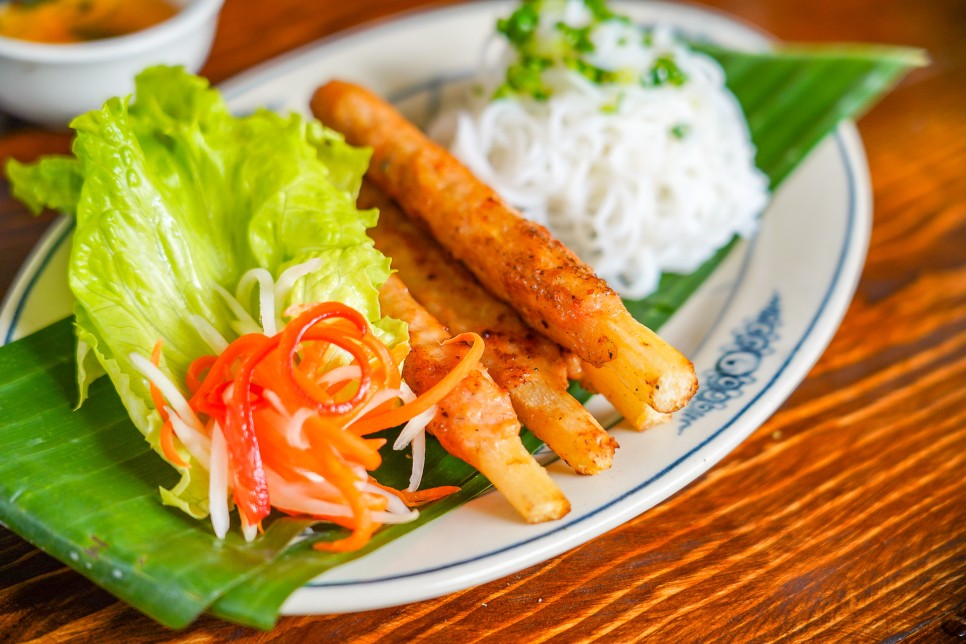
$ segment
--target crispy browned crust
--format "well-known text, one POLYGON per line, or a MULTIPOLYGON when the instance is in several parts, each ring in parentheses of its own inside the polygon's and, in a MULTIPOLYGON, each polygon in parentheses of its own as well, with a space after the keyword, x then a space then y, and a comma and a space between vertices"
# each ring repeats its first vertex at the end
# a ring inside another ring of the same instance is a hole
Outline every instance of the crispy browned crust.
POLYGON ((397 271, 416 300, 453 333, 478 332, 486 341, 485 367, 507 389, 531 378, 539 371, 562 389, 567 388, 567 367, 560 347, 523 323, 511 307, 494 297, 456 260, 441 247, 423 229, 407 218, 395 204, 369 182, 364 182, 358 202, 360 208, 379 208, 379 223, 368 232, 379 250, 391 258, 393 270, 397 271))
POLYGON ((462 265, 442 249, 425 231, 407 218, 385 194, 366 181, 359 198, 359 207, 380 209, 379 224, 369 232, 378 249, 392 258, 392 264, 417 301, 454 333, 471 331, 480 334, 486 341, 483 363, 494 380, 508 391, 513 407, 521 421, 577 472, 584 474, 594 474, 610 467, 617 443, 568 392, 568 365, 559 346, 528 327, 508 305, 489 294, 462 265))
MULTIPOLYGON (((521 426, 507 393, 494 382, 484 367, 479 366, 437 404, 437 414, 427 428, 449 453, 467 462, 487 477, 527 521, 533 523, 561 518, 570 510, 569 502, 549 476, 522 444, 519 435, 521 426)), ((446 328, 415 301, 399 278, 394 275, 381 289, 380 300, 384 313, 409 323, 411 349, 404 363, 403 377, 416 394, 427 391, 453 369, 465 354, 467 346, 459 343, 441 344, 450 337, 446 328)))
POLYGON ((374 150, 369 175, 378 186, 401 204, 408 215, 422 221, 442 245, 459 258, 494 295, 511 303, 530 325, 579 354, 586 361, 599 365, 612 359, 616 350, 600 322, 624 308, 618 296, 567 248, 550 236, 546 229, 521 217, 447 151, 431 141, 389 105, 363 88, 334 80, 317 90, 311 104, 313 112, 327 125, 343 133, 351 144, 370 146, 374 150))

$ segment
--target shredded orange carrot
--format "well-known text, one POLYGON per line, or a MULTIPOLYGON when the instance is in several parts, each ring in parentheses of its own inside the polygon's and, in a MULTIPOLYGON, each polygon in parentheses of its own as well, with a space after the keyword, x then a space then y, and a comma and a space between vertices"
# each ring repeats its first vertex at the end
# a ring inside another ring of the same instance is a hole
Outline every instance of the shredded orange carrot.
POLYGON ((377 449, 373 449, 365 440, 354 434, 337 427, 326 424, 320 417, 308 418, 303 428, 310 443, 317 449, 324 449, 325 444, 340 452, 346 457, 362 465, 369 471, 378 468, 382 461, 381 457, 377 449))
POLYGON ((381 369, 376 375, 377 377, 381 376, 386 387, 393 388, 399 388, 401 381, 401 375, 396 363, 385 344, 382 342, 370 331, 363 336, 362 342, 378 356, 381 369))
POLYGON ((377 415, 369 415, 351 425, 350 429, 353 433, 364 435, 403 424, 428 409, 441 400, 459 384, 478 364, 484 349, 484 343, 481 337, 474 333, 463 333, 450 339, 445 344, 456 342, 472 342, 470 349, 453 370, 444 376, 439 382, 409 403, 377 415))
MULTIPOLYGON (((149 383, 150 394, 153 404, 160 415, 163 423, 168 421, 168 415, 165 409, 164 399, 158 387, 152 382, 149 383)), ((160 359, 163 347, 163 338, 159 338, 154 345, 151 356, 151 362, 155 367, 159 367, 160 363, 160 359)))
POLYGON ((199 375, 208 370, 215 362, 217 357, 208 355, 202 356, 193 361, 188 370, 186 376, 186 384, 190 392, 195 393, 201 387, 202 379, 199 375))
POLYGON ((177 452, 174 443, 174 434, 172 422, 169 420, 165 420, 160 431, 160 445, 164 454, 168 461, 177 466, 182 467, 190 467, 189 463, 184 461, 177 452))
POLYGON ((333 452, 321 449, 320 458, 324 463, 324 467, 326 478, 337 487, 352 510, 354 521, 351 534, 346 538, 331 542, 315 544, 316 549, 334 552, 346 552, 359 549, 367 543, 377 526, 373 520, 366 504, 365 495, 356 487, 357 479, 342 461, 338 460, 333 452))
POLYGON ((382 489, 396 496, 401 500, 409 507, 415 507, 433 501, 440 499, 460 491, 459 486, 440 486, 412 492, 405 490, 400 490, 380 484, 374 479, 370 477, 370 482, 382 489))
POLYGON ((403 497, 403 501, 410 507, 416 506, 445 497, 460 491, 460 488, 456 486, 439 486, 434 488, 429 488, 412 492, 406 490, 400 491, 403 497))
MULTIPOLYGON (((150 395, 155 406, 162 419, 162 427, 160 431, 160 445, 165 458, 174 465, 181 467, 190 466, 180 456, 175 448, 173 425, 165 408, 163 395, 154 382, 149 382, 150 395)), ((160 360, 163 347, 163 339, 159 338, 153 348, 151 356, 151 362, 156 367, 160 367, 160 360)))
MULTIPOLYGON (((387 511, 387 497, 360 489, 382 462, 380 451, 387 439, 366 437, 374 431, 400 425, 427 410, 456 387, 479 362, 484 343, 477 334, 463 334, 451 339, 471 344, 457 366, 428 391, 399 407, 400 367, 393 354, 373 332, 361 314, 346 305, 332 302, 288 310, 296 316, 272 338, 255 332, 235 339, 219 356, 202 356, 191 363, 184 381, 190 391, 189 407, 205 422, 209 437, 216 422, 226 442, 234 500, 244 524, 259 527, 272 508, 272 486, 276 484, 283 500, 279 509, 290 514, 306 514, 344 526, 351 533, 343 539, 315 545, 321 550, 344 552, 364 547, 380 524, 371 513, 387 511), (372 405, 372 397, 384 389, 385 403, 372 405), (341 505, 340 513, 321 512, 328 504, 341 505), (330 371, 348 365, 352 367, 335 374, 330 371), (368 410, 363 418, 354 420, 364 408, 368 410)), ((185 467, 176 447, 176 436, 161 391, 152 383, 150 396, 165 421, 161 431, 161 449, 170 462, 185 467)), ((446 496, 460 488, 443 487, 413 492, 397 490, 379 485, 410 507, 446 496)), ((152 363, 159 365, 163 343, 159 340, 152 353, 152 363)))

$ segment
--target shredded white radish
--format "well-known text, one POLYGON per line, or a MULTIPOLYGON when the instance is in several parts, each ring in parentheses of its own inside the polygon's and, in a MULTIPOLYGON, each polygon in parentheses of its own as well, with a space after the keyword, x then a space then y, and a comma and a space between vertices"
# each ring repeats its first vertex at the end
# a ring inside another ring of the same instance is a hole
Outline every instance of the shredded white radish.
POLYGON ((423 432, 426 426, 430 423, 437 413, 437 405, 432 405, 431 407, 417 415, 407 422, 396 439, 393 445, 393 449, 398 451, 404 449, 413 439, 417 435, 423 432))
POLYGON ((265 389, 262 394, 272 407, 276 411, 280 414, 287 416, 288 412, 281 399, 276 392, 269 389, 265 389))
POLYGON ((215 355, 222 353, 230 344, 213 325, 209 321, 197 314, 190 314, 189 319, 199 335, 209 347, 215 355))
MULTIPOLYGON (((327 516, 348 517, 353 516, 351 508, 343 502, 338 502, 318 498, 303 486, 287 481, 268 467, 266 472, 270 493, 274 506, 291 512, 302 513, 315 516, 323 515, 327 516)), ((371 511, 372 519, 384 524, 408 522, 418 517, 418 512, 405 508, 405 512, 371 511)))
POLYGON ((407 515, 411 513, 411 509, 407 507, 403 501, 398 496, 383 489, 377 486, 367 482, 363 487, 363 491, 380 496, 386 499, 387 503, 386 511, 393 514, 407 515))
POLYGON ((203 426, 176 385, 155 365, 147 358, 136 353, 130 353, 129 358, 136 369, 158 388, 171 407, 189 423, 193 419, 198 428, 203 426))
POLYGON ((150 360, 136 353, 131 353, 129 358, 136 369, 158 388, 162 395, 168 403, 166 409, 170 419, 175 433, 194 458, 206 467, 209 459, 210 449, 210 441, 207 436, 201 422, 175 384, 157 367, 150 360))
POLYGON ((176 413, 172 408, 165 406, 165 410, 168 414, 170 420, 175 434, 194 459, 204 467, 207 468, 210 459, 211 443, 207 435, 186 423, 183 418, 176 413))
POLYGON ((252 288, 257 284, 259 288, 259 316, 263 333, 270 337, 276 335, 278 331, 276 312, 275 284, 271 274, 266 268, 253 268, 243 274, 236 289, 236 298, 239 303, 246 303, 250 300, 252 288))
POLYGON ((209 508, 210 518, 214 532, 220 538, 224 538, 230 528, 230 520, 228 500, 228 482, 229 484, 227 446, 221 429, 218 423, 213 423, 212 435, 211 456, 209 468, 209 508))
POLYGON ((261 333, 261 328, 255 323, 237 320, 230 321, 230 326, 237 336, 240 336, 253 333, 261 333))
POLYGON ((290 415, 278 395, 273 391, 265 389, 262 394, 270 404, 277 415, 277 419, 274 424, 285 428, 283 434, 290 445, 300 449, 309 449, 311 446, 304 432, 304 422, 317 413, 309 408, 301 408, 294 415, 290 415))
POLYGON ((253 542, 258 533, 258 525, 249 525, 243 513, 240 513, 241 525, 243 536, 248 543, 253 542))
MULTIPOLYGON (((195 461, 208 471, 208 504, 213 531, 221 539, 230 531, 230 498, 234 480, 224 432, 217 422, 213 423, 210 437, 178 386, 148 359, 133 353, 130 357, 135 367, 159 390, 168 403, 164 407, 176 435, 195 461)), ((317 259, 292 266, 283 272, 276 284, 268 270, 257 268, 243 274, 234 295, 216 284, 215 290, 228 306, 234 318, 229 324, 238 334, 257 333, 274 336, 285 322, 280 309, 298 280, 320 267, 322 261, 317 259), (261 327, 243 303, 250 303, 256 285, 259 289, 257 307, 261 327)), ((296 483, 288 481, 266 466, 271 505, 280 509, 317 516, 352 516, 352 510, 339 489, 319 473, 293 468, 299 479, 296 483)), ((295 449, 308 450, 312 447, 305 432, 305 423, 318 413, 312 408, 302 408, 291 413, 276 392, 266 388, 260 392, 269 405, 258 412, 266 424, 266 431, 277 431, 295 449)), ((357 489, 386 498, 386 511, 371 511, 372 518, 379 523, 401 523, 418 518, 419 512, 408 508, 399 497, 369 483, 369 474, 365 467, 356 462, 346 462, 357 489)), ((229 342, 210 322, 198 315, 191 315, 190 320, 201 339, 218 355, 229 347, 229 342)), ((359 365, 349 364, 329 370, 318 381, 319 386, 326 388, 357 380, 362 374, 359 365)), ((388 401, 395 399, 411 400, 416 398, 409 388, 380 390, 357 414, 357 418, 388 401)), ((247 541, 255 540, 258 530, 258 525, 250 525, 240 512, 242 534, 247 541)), ((347 355, 341 350, 331 347, 325 357, 335 360, 347 355)), ((229 384, 222 393, 222 400, 229 405, 235 387, 229 384)))
POLYGON ((322 258, 314 258, 307 261, 289 267, 280 274, 275 285, 275 301, 277 310, 282 310, 284 303, 288 298, 296 282, 303 277, 319 269, 323 264, 322 258))
MULTIPOLYGON (((320 268, 323 262, 319 257, 289 267, 281 273, 277 281, 273 280, 271 273, 266 268, 254 268, 246 271, 241 278, 234 295, 219 285, 215 285, 215 289, 230 308, 236 319, 231 322, 232 329, 240 335, 251 333, 262 333, 270 337, 276 335, 284 323, 284 303, 289 297, 297 281, 320 268), (258 308, 258 316, 260 323, 249 313, 245 305, 251 298, 252 290, 257 283, 259 289, 258 308)), ((212 344, 205 328, 204 333, 199 329, 207 343, 212 344)))
POLYGON ((417 397, 408 384, 403 381, 400 386, 400 397, 404 403, 409 403, 415 400, 417 397))
POLYGON ((231 310, 236 319, 231 323, 234 330, 241 335, 249 333, 260 333, 262 329, 255 320, 233 295, 221 286, 216 284, 214 287, 215 291, 219 294, 231 310))
POLYGON ((412 441, 412 471, 409 484, 407 491, 414 492, 419 489, 424 471, 425 465, 425 454, 426 438, 424 430, 414 434, 412 441))
MULTIPOLYGON (((355 486, 359 489, 363 489, 369 477, 368 471, 361 464, 350 461, 344 463, 344 465, 350 469, 355 474, 355 486)), ((337 452, 336 448, 331 448, 333 453, 337 452)))
POLYGON ((415 509, 409 509, 408 513, 404 514, 386 512, 382 511, 372 511, 371 514, 374 520, 383 524, 398 524, 411 522, 419 517, 419 512, 415 509))
POLYGON ((393 399, 402 397, 402 390, 389 388, 385 388, 377 392, 355 413, 353 417, 344 424, 344 429, 347 429, 373 409, 386 402, 393 399))
POLYGON ((336 384, 354 380, 359 380, 361 377, 361 368, 356 363, 335 368, 327 372, 318 380, 318 384, 321 388, 326 389, 336 384))
POLYGON ((287 418, 285 435, 288 442, 293 446, 300 449, 309 449, 311 446, 304 432, 304 424, 310 418, 317 415, 315 411, 307 408, 303 408, 298 410, 295 414, 287 418))
MULTIPOLYGON (((419 489, 424 471, 425 463, 425 428, 435 417, 438 410, 436 405, 432 405, 430 408, 410 419, 404 426, 393 445, 393 449, 398 451, 411 444, 412 448, 412 469, 408 491, 413 492, 419 489)), ((404 384, 410 398, 414 400, 415 394, 404 384)))
POLYGON ((307 480, 311 485, 312 494, 317 498, 341 498, 341 493, 338 488, 321 475, 315 472, 301 468, 294 468, 294 470, 307 480))

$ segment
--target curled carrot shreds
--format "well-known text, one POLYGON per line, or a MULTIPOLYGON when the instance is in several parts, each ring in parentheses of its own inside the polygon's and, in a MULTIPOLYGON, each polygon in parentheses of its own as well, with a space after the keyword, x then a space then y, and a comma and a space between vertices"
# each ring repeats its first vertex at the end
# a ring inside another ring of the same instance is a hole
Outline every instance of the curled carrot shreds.
MULTIPOLYGON (((160 444, 163 453, 169 462, 179 467, 189 467, 188 463, 181 458, 176 449, 174 441, 175 436, 172 423, 166 410, 162 393, 154 383, 150 381, 149 388, 152 401, 162 420, 162 427, 160 431, 160 444)), ((163 339, 159 338, 153 348, 151 356, 151 361, 154 366, 159 367, 161 354, 163 347, 163 339)))
POLYGON ((250 347, 233 380, 227 422, 223 428, 231 462, 234 467, 234 500, 250 525, 258 525, 270 512, 270 506, 268 486, 256 435, 251 402, 251 382, 256 365, 278 346, 278 339, 255 334, 240 337, 236 342, 244 341, 250 347))
POLYGON ((370 478, 370 482, 382 489, 394 495, 404 502, 407 507, 416 507, 423 504, 440 499, 460 491, 462 489, 457 486, 440 486, 412 492, 407 490, 398 490, 381 484, 370 478))
POLYGON ((351 527, 352 532, 348 537, 331 542, 318 543, 313 546, 317 549, 332 552, 347 552, 359 549, 367 543, 378 526, 373 519, 367 506, 365 494, 359 490, 356 484, 357 480, 350 469, 336 457, 334 453, 327 450, 320 450, 325 472, 326 479, 337 487, 352 511, 354 523, 351 527))
POLYGON ((193 394, 201 387, 202 381, 201 374, 209 370, 216 360, 216 356, 206 355, 195 359, 190 365, 186 375, 186 384, 190 392, 193 394))
MULTIPOLYGON (((163 396, 157 386, 151 381, 149 385, 150 394, 153 404, 160 415, 163 422, 169 422, 168 414, 165 409, 164 400, 163 396)), ((151 362, 157 368, 160 364, 160 359, 163 346, 163 339, 159 337, 153 348, 151 355, 151 362)))
MULTIPOLYGON (((292 515, 305 514, 335 523, 351 531, 344 539, 315 545, 320 550, 343 552, 362 548, 381 525, 373 513, 389 511, 387 496, 363 489, 370 473, 382 464, 380 451, 387 439, 366 437, 370 432, 402 424, 428 409, 455 388, 478 363, 483 350, 483 340, 475 334, 463 334, 451 339, 471 344, 455 368, 427 392, 398 407, 401 379, 396 349, 391 351, 373 332, 365 318, 353 308, 334 302, 289 309, 296 316, 274 337, 255 332, 235 339, 219 356, 203 356, 191 362, 184 381, 191 393, 188 403, 205 425, 209 436, 217 423, 226 442, 233 499, 246 526, 260 526, 272 509, 272 485, 281 500, 278 509, 292 515), (337 513, 327 509, 338 505, 337 513)), ((178 453, 175 434, 160 389, 151 384, 151 397, 165 419, 161 432, 161 448, 168 460, 177 465, 185 465, 178 453)), ((444 487, 409 493, 382 486, 410 507, 446 496, 460 488, 444 487)), ((163 345, 160 340, 152 353, 152 361, 158 366, 163 345)))
POLYGON ((371 377, 371 368, 366 351, 355 340, 361 339, 368 331, 368 323, 357 311, 339 303, 324 303, 308 309, 287 325, 280 335, 279 352, 284 361, 284 368, 280 372, 281 379, 277 385, 291 397, 302 400, 303 404, 312 405, 322 414, 344 414, 362 402, 368 394, 371 377), (310 340, 323 340, 349 353, 358 363, 362 371, 358 389, 352 399, 336 402, 315 398, 299 384, 294 373, 294 363, 300 342, 306 337, 310 340), (343 328, 325 328, 317 325, 321 322, 333 318, 341 318, 353 324, 357 333, 355 339, 343 328))
POLYGON ((329 445, 346 457, 362 465, 369 471, 378 468, 382 461, 379 451, 357 435, 326 424, 320 418, 309 418, 305 424, 305 432, 310 443, 317 449, 324 449, 324 445, 329 445))
POLYGON ((174 434, 172 422, 169 418, 163 424, 160 433, 160 445, 164 454, 168 461, 177 466, 182 467, 189 467, 189 463, 184 461, 177 452, 174 443, 174 434))
POLYGON ((411 402, 376 415, 369 415, 353 423, 349 428, 353 433, 364 435, 403 424, 436 404, 458 385, 478 364, 484 349, 484 343, 481 337, 474 333, 463 333, 448 340, 445 344, 460 342, 472 342, 470 348, 454 369, 433 386, 411 402))
POLYGON ((371 330, 363 336, 362 341, 378 358, 380 368, 375 375, 384 379, 383 382, 386 387, 397 389, 401 386, 401 375, 391 354, 385 344, 378 339, 371 331, 371 330))
POLYGON ((407 506, 412 507, 440 499, 460 491, 459 486, 439 486, 434 488, 429 488, 412 492, 405 490, 401 490, 402 497, 407 506))

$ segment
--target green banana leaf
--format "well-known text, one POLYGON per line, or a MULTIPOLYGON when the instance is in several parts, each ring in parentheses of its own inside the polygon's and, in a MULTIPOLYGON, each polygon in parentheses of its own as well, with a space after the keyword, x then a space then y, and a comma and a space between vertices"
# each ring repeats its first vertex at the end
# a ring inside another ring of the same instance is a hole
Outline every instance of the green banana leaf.
POLYGON ((108 379, 100 379, 91 388, 92 399, 76 411, 71 408, 77 397, 73 357, 75 340, 71 320, 65 320, 0 350, 0 439, 6 455, 0 464, 0 519, 14 531, 162 623, 181 627, 237 582, 267 566, 308 523, 289 519, 274 522, 261 539, 249 545, 236 533, 220 542, 206 525, 159 503, 159 486, 172 485, 177 474, 157 457, 133 426, 108 379))
MULTIPOLYGON (((233 534, 223 542, 212 537, 210 527, 158 502, 158 487, 171 485, 176 474, 152 452, 131 423, 106 378, 94 383, 86 404, 75 412, 72 322, 64 321, 0 349, 0 442, 5 454, 0 466, 0 522, 162 624, 182 628, 204 611, 247 625, 270 629, 285 598, 309 578, 383 545, 488 490, 488 482, 469 467, 444 453, 430 440, 425 485, 457 484, 463 491, 424 508, 417 522, 382 529, 362 553, 328 554, 312 550, 311 542, 341 537, 340 528, 320 528, 316 535, 286 547, 308 522, 273 516, 263 537, 249 545, 233 534)), ((776 189, 807 154, 839 121, 858 117, 910 69, 926 62, 921 51, 895 48, 855 48, 759 54, 738 53, 700 45, 723 64, 730 86, 745 110, 758 152, 758 163, 776 189)), ((661 327, 727 255, 728 246, 692 275, 665 275, 658 292, 647 299, 627 303, 633 315, 653 328, 661 327)), ((403 455, 388 450, 377 478, 388 483, 404 481, 410 468, 403 455)), ((527 433, 528 447, 537 448, 537 442, 527 433)))

